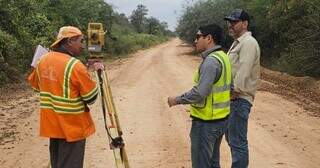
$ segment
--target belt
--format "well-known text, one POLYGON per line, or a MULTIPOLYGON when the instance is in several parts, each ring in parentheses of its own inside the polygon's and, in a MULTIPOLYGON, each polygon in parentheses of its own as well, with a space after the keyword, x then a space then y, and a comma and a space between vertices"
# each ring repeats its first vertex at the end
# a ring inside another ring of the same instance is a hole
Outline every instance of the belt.
POLYGON ((226 117, 218 119, 210 120, 204 120, 190 115, 190 116, 194 122, 195 121, 208 122, 217 122, 224 121, 228 119, 229 115, 226 116, 226 117))

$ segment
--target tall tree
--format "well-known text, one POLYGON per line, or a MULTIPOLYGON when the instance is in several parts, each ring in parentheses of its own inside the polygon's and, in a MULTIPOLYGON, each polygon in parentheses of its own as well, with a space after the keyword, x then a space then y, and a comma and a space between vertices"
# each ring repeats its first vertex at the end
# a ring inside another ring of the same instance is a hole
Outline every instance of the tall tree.
POLYGON ((160 21, 157 19, 153 17, 149 17, 151 18, 147 18, 147 30, 148 34, 159 34, 161 30, 160 30, 161 28, 160 21))
POLYGON ((144 30, 146 22, 146 17, 148 10, 145 5, 140 4, 136 7, 138 8, 134 10, 131 15, 130 18, 131 23, 134 27, 138 33, 142 33, 144 30))

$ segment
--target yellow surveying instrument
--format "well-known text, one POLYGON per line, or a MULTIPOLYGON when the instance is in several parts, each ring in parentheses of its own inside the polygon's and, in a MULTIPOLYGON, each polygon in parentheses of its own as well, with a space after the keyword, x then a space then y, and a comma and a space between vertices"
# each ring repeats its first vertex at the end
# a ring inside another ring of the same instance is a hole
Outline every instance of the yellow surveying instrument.
MULTIPOLYGON (((95 74, 99 83, 101 102, 104 119, 105 128, 107 132, 109 143, 110 148, 113 152, 115 160, 116 168, 130 168, 127 155, 125 148, 124 142, 122 137, 123 133, 121 129, 119 120, 114 103, 108 79, 107 74, 104 70, 96 70, 95 74), (106 112, 107 110, 110 122, 110 126, 108 126, 106 112)), ((88 23, 88 45, 89 57, 88 61, 91 65, 96 62, 102 62, 103 57, 101 52, 104 46, 105 42, 105 34, 102 23, 88 23)))
POLYGON ((103 29, 103 27, 101 23, 89 23, 88 26, 88 51, 90 52, 97 53, 101 52, 103 47, 104 47, 105 41, 105 33, 103 29))

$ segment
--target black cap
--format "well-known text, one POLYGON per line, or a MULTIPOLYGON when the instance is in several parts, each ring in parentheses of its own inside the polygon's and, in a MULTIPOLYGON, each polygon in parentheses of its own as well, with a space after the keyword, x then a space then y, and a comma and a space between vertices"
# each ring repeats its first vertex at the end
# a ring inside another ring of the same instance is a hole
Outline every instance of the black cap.
POLYGON ((225 17, 224 16, 224 20, 231 21, 248 21, 248 23, 250 19, 249 18, 249 14, 245 11, 241 9, 237 9, 233 10, 229 16, 225 17))

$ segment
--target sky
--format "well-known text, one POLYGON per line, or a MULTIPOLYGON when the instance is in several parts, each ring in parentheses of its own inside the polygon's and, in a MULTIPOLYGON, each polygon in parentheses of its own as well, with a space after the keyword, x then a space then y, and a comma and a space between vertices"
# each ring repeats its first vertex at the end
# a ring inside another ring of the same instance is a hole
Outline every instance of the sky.
POLYGON ((133 10, 136 9, 138 4, 143 4, 148 10, 148 17, 152 16, 156 18, 162 22, 163 21, 167 22, 168 24, 169 29, 173 31, 176 27, 178 18, 181 14, 182 6, 186 4, 186 0, 103 0, 114 7, 114 10, 120 13, 124 13, 127 17, 131 15, 133 10))

